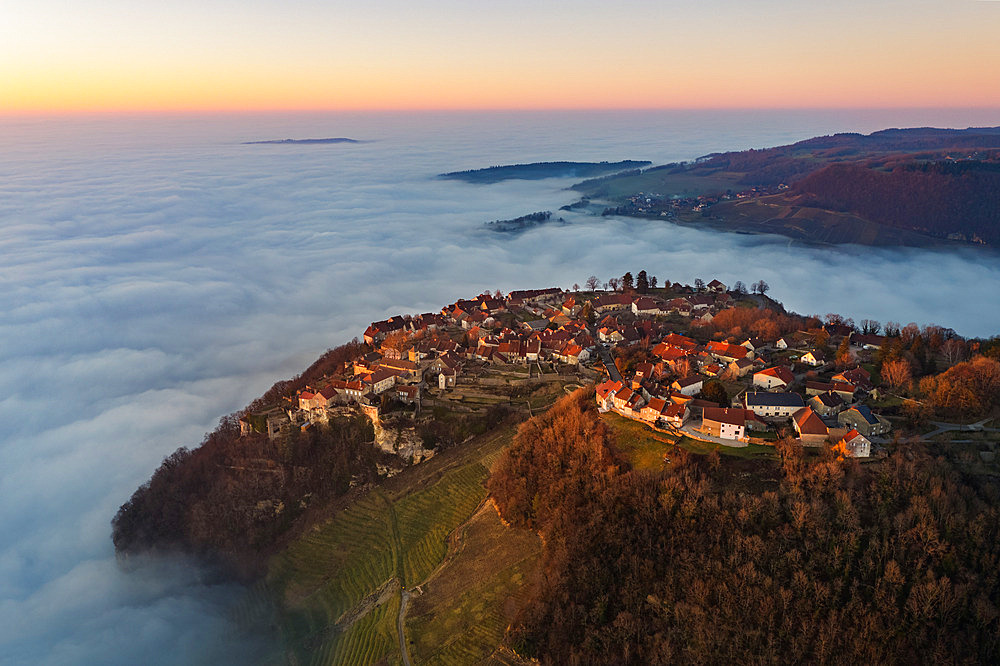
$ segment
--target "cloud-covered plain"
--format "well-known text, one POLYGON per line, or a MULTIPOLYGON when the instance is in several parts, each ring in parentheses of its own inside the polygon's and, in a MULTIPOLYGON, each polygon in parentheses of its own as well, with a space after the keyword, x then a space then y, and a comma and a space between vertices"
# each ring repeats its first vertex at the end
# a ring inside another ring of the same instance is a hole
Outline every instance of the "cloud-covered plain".
POLYGON ((236 663, 269 647, 242 643, 228 607, 243 594, 237 587, 208 584, 190 563, 174 559, 145 561, 132 571, 117 566, 111 546, 109 522, 117 508, 175 447, 196 445, 220 417, 243 406, 276 381, 301 371, 325 349, 359 335, 369 321, 391 314, 426 311, 479 291, 583 283, 591 273, 604 278, 644 269, 664 280, 769 281, 772 295, 796 311, 949 326, 968 336, 1000 331, 1000 314, 986 307, 1000 291, 999 263, 989 254, 855 248, 820 250, 791 245, 783 238, 733 236, 651 221, 603 219, 561 212, 570 224, 545 226, 514 236, 486 231, 483 222, 558 207, 574 199, 563 179, 478 186, 432 178, 442 171, 539 160, 688 159, 714 150, 772 145, 838 130, 870 130, 893 125, 948 123, 921 118, 675 114, 620 117, 611 114, 454 116, 266 116, 6 121, 0 127, 0 452, 0 663, 236 663), (373 143, 328 146, 241 145, 264 136, 353 136, 373 143))

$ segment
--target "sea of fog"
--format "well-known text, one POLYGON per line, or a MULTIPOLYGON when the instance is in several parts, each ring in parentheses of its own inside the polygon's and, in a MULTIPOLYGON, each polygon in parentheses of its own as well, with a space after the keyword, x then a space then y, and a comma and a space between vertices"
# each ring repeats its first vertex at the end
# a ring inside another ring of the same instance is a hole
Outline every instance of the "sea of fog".
POLYGON ((886 127, 999 125, 1000 113, 980 111, 715 112, 215 115, 201 116, 104 116, 0 119, 0 560, 0 664, 239 663, 270 650, 265 640, 243 636, 229 606, 242 590, 208 580, 190 562, 149 558, 126 573, 117 565, 110 540, 110 517, 177 446, 197 444, 221 416, 239 409, 274 383, 300 371, 326 349, 359 335, 369 321, 397 313, 426 311, 484 290, 573 285, 595 274, 603 279, 643 269, 663 280, 768 281, 773 296, 798 312, 941 324, 969 336, 1000 332, 1000 265, 990 252, 801 247, 779 237, 729 235, 659 222, 562 214, 568 222, 509 236, 483 230, 484 222, 557 207, 575 200, 565 179, 480 185, 434 179, 439 172, 529 161, 647 159, 659 163, 693 158, 714 151, 776 145, 835 131, 872 131, 886 127), (322 145, 244 145, 245 140, 351 137, 366 143, 322 145))

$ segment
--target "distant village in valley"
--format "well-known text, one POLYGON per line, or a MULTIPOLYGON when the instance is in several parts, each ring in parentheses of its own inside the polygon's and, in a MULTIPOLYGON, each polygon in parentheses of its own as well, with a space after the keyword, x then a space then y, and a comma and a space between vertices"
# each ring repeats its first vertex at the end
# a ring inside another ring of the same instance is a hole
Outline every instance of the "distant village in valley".
POLYGON ((261 432, 273 437, 328 421, 333 415, 361 411, 374 422, 379 447, 415 463, 434 455, 434 448, 411 432, 393 432, 382 427, 388 414, 404 412, 428 417, 454 411, 476 412, 496 404, 544 408, 534 397, 547 384, 551 401, 582 386, 593 385, 598 409, 673 436, 730 447, 772 444, 789 436, 810 447, 829 447, 842 457, 876 457, 890 434, 891 422, 871 406, 880 393, 869 364, 887 338, 835 316, 825 323, 812 318, 813 328, 786 332, 774 320, 759 317, 743 335, 726 335, 711 324, 717 317, 736 317, 741 312, 769 312, 785 321, 796 320, 766 295, 767 283, 726 285, 718 280, 659 284, 644 271, 603 282, 593 276, 582 286, 485 293, 447 305, 437 312, 396 316, 372 323, 364 332, 359 355, 275 405, 246 411, 240 419, 241 433, 261 432))

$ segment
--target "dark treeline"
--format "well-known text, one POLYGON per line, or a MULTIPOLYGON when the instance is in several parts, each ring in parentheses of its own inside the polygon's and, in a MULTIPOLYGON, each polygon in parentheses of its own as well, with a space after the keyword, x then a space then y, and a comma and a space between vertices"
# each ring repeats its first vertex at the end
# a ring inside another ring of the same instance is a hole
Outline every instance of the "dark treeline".
POLYGON ((180 448, 165 460, 148 482, 139 487, 113 518, 113 539, 117 553, 126 554, 152 550, 179 550, 219 560, 238 573, 251 575, 308 505, 342 495, 354 483, 361 483, 377 479, 376 464, 381 454, 371 443, 375 436, 368 418, 360 415, 333 419, 328 426, 310 428, 307 432, 293 431, 289 438, 271 440, 261 433, 241 436, 235 417, 229 416, 195 449, 180 448))
POLYGON ((796 183, 793 191, 804 196, 807 205, 853 213, 876 222, 897 228, 927 232, 938 236, 959 233, 971 240, 975 236, 991 244, 1000 242, 1000 163, 971 161, 959 163, 923 163, 898 166, 890 171, 870 168, 857 164, 832 165, 813 173, 796 183))
POLYGON ((592 406, 592 394, 582 391, 566 398, 549 413, 524 426, 495 469, 489 485, 505 520, 540 530, 545 541, 542 570, 508 637, 514 647, 547 663, 588 664, 751 663, 996 663, 1000 656, 1000 578, 1000 495, 995 478, 965 476, 945 459, 931 457, 921 449, 904 447, 884 461, 862 468, 855 462, 805 458, 797 445, 780 442, 781 463, 753 462, 753 469, 713 454, 705 458, 674 450, 674 466, 660 475, 630 471, 615 461, 615 451, 592 406))
POLYGON ((496 220, 487 223, 487 226, 496 231, 515 231, 525 229, 549 221, 552 215, 552 211, 540 211, 521 216, 512 219, 496 220))
MULTIPOLYGON (((270 439, 259 432, 241 436, 236 415, 228 416, 195 449, 181 448, 166 458, 148 482, 139 487, 112 520, 114 545, 121 555, 149 550, 179 550, 216 559, 238 574, 252 574, 285 533, 310 505, 337 497, 355 484, 374 481, 382 454, 372 445, 374 434, 370 421, 360 413, 332 419, 328 425, 315 426, 304 432, 293 428, 287 438, 270 439)), ((279 381, 243 411, 248 413, 278 404, 295 391, 329 373, 336 372, 368 347, 355 341, 327 351, 302 374, 290 380, 279 381)))
POLYGON ((493 166, 480 169, 452 172, 440 174, 439 178, 463 180, 467 182, 491 184, 509 179, 524 179, 529 180, 568 176, 584 178, 612 172, 618 172, 648 165, 652 162, 641 160, 625 160, 617 162, 572 162, 568 161, 546 162, 493 166))

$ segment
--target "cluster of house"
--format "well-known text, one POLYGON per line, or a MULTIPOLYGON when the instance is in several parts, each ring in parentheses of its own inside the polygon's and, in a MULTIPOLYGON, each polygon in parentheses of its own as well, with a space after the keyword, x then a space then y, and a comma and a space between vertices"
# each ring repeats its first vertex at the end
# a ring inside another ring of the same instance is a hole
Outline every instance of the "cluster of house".
POLYGON ((284 404, 273 408, 255 418, 248 416, 240 421, 242 431, 265 430, 272 438, 292 426, 306 428, 317 422, 326 422, 337 409, 346 405, 359 405, 376 417, 383 396, 387 395, 405 404, 419 405, 422 393, 430 384, 444 390, 455 386, 464 368, 471 362, 486 364, 523 364, 545 361, 574 365, 586 363, 595 344, 586 324, 577 317, 582 309, 559 288, 510 292, 507 296, 482 294, 473 299, 457 301, 436 313, 396 316, 373 323, 364 331, 363 339, 373 350, 357 358, 339 375, 324 377, 313 386, 306 386, 284 404))
POLYGON ((659 194, 640 192, 629 197, 619 206, 605 209, 604 215, 629 215, 643 217, 672 217, 682 210, 702 211, 714 204, 723 201, 737 199, 741 200, 780 192, 789 188, 784 183, 771 187, 754 187, 736 192, 729 191, 725 193, 701 195, 696 197, 666 197, 659 194))
MULTIPOLYGON (((651 350, 655 361, 637 364, 627 378, 607 380, 597 386, 596 399, 600 409, 658 426, 682 429, 694 435, 699 432, 724 441, 747 442, 782 425, 790 425, 804 445, 818 445, 831 441, 845 456, 866 457, 871 455, 872 439, 885 435, 890 429, 889 422, 860 402, 872 388, 870 374, 860 366, 834 374, 827 382, 808 378, 810 373, 796 373, 790 366, 768 363, 771 346, 756 338, 749 338, 738 344, 713 340, 703 345, 691 338, 670 332, 651 350), (728 405, 698 398, 707 379, 721 376, 742 387, 728 405)), ((800 362, 815 369, 827 365, 820 352, 810 349, 799 358, 800 362)))
MULTIPOLYGON (((596 387, 599 408, 659 426, 696 429, 719 439, 744 442, 782 422, 790 422, 804 443, 834 440, 853 455, 869 455, 872 438, 886 433, 889 424, 857 401, 871 387, 868 373, 859 367, 833 376, 827 383, 804 379, 787 366, 768 362, 772 351, 801 345, 793 335, 771 344, 752 337, 741 342, 713 341, 703 343, 672 331, 665 319, 708 320, 721 309, 732 306, 735 300, 722 282, 714 280, 699 290, 674 284, 669 299, 626 293, 601 293, 588 298, 556 288, 481 295, 446 306, 440 312, 392 317, 370 324, 363 337, 372 350, 356 359, 338 375, 325 377, 263 416, 241 420, 241 428, 265 430, 272 436, 286 427, 325 421, 340 405, 357 404, 377 415, 378 405, 386 395, 406 404, 419 405, 423 390, 432 385, 447 391, 472 366, 549 362, 578 366, 590 364, 601 346, 626 346, 642 342, 651 346, 651 361, 635 365, 628 377, 620 377, 617 368, 605 368, 610 378, 596 387), (745 387, 728 405, 700 399, 705 380, 722 376, 745 387)), ((819 351, 808 350, 799 361, 817 369, 826 364, 819 351)))

